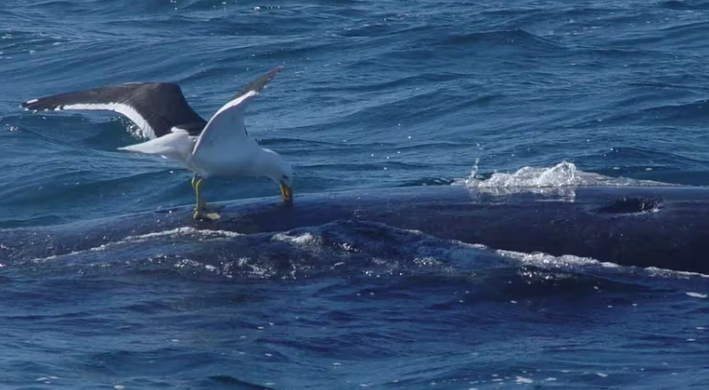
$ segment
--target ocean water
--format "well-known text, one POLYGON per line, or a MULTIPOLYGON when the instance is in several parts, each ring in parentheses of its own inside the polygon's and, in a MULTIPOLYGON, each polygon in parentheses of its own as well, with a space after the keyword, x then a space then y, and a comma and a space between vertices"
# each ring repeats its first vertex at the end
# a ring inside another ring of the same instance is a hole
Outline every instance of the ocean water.
MULTIPOLYGON (((250 134, 294 163, 296 198, 321 193, 460 186, 503 197, 520 192, 566 194, 576 186, 709 185, 708 101, 709 3, 702 1, 438 1, 305 0, 269 3, 247 0, 136 0, 94 1, 8 0, 0 3, 0 292, 0 389, 451 389, 557 388, 562 389, 681 389, 709 387, 707 276, 668 266, 647 268, 616 264, 571 253, 554 255, 443 239, 435 234, 362 221, 340 220, 282 231, 240 232, 186 220, 179 227, 127 234, 81 250, 61 251, 63 243, 45 239, 44 229, 91 232, 93 222, 146 213, 156 215, 193 203, 189 172, 173 161, 121 152, 117 148, 142 141, 134 125, 111 113, 29 113, 18 108, 23 100, 129 81, 177 81, 194 109, 207 119, 247 82, 276 65, 285 69, 248 108, 246 122, 250 134), (29 233, 20 246, 12 238, 29 233)), ((277 199, 278 188, 265 178, 214 179, 205 182, 204 194, 210 202, 277 199)), ((62 238, 80 242, 83 233, 62 238)))

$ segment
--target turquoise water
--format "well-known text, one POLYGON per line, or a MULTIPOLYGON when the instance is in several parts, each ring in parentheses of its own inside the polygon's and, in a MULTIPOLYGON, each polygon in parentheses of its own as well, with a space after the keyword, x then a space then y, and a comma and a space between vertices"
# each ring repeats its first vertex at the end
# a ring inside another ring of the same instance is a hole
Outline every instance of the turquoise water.
MULTIPOLYGON (((207 119, 245 83, 277 64, 286 68, 248 108, 248 132, 294 163, 296 196, 334 191, 458 185, 510 191, 577 185, 623 185, 641 180, 703 186, 709 182, 706 124, 709 112, 707 4, 699 1, 624 2, 503 1, 300 1, 280 4, 251 1, 111 1, 7 1, 0 3, 0 158, 4 172, 0 195, 0 330, 0 385, 6 388, 356 389, 367 388, 448 389, 527 388, 701 388, 708 380, 705 327, 709 327, 706 277, 680 271, 587 265, 584 259, 525 254, 504 255, 453 242, 391 228, 388 236, 367 226, 337 223, 291 231, 239 235, 218 230, 169 230, 134 236, 81 252, 45 257, 2 255, 14 232, 171 208, 193 202, 189 171, 168 160, 124 153, 116 149, 140 141, 129 121, 116 115, 93 113, 28 113, 19 109, 20 102, 46 95, 130 81, 177 81, 194 109, 207 119)), ((277 202, 278 188, 266 179, 212 179, 204 187, 210 202, 269 197, 277 202)), ((35 246, 51 245, 38 237, 35 246)))

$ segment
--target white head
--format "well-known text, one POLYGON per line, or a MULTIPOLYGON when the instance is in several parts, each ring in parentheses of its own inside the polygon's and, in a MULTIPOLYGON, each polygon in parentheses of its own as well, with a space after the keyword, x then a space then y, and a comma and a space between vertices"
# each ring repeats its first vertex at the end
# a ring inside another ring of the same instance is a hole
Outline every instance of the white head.
POLYGON ((288 204, 292 204, 293 200, 292 181, 293 183, 293 170, 291 164, 280 155, 272 150, 263 148, 260 158, 259 158, 261 174, 268 177, 279 185, 281 190, 281 195, 284 202, 288 204))

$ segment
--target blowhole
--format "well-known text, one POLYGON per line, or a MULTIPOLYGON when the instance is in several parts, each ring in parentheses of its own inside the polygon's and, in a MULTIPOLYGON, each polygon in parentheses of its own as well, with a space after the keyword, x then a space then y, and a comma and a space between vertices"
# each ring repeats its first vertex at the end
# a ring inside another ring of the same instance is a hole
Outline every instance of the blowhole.
POLYGON ((656 212, 660 210, 662 202, 661 198, 631 197, 624 197, 624 198, 616 200, 600 208, 599 211, 603 213, 620 214, 632 214, 639 213, 656 212))

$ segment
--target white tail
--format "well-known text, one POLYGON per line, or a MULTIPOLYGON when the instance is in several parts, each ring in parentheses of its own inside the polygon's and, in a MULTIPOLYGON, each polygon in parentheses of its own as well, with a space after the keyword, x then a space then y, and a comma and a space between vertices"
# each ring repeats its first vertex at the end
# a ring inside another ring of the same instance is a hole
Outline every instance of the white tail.
POLYGON ((190 136, 188 132, 180 129, 173 128, 172 132, 161 137, 157 138, 141 143, 119 148, 119 150, 155 155, 160 155, 168 158, 186 162, 192 152, 194 145, 194 139, 190 136))

